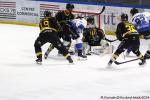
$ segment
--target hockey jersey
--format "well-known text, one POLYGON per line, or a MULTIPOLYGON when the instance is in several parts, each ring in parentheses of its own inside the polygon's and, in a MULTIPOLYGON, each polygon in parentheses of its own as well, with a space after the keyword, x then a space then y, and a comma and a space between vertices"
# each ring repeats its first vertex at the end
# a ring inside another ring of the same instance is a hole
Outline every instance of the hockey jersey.
POLYGON ((73 19, 72 22, 75 27, 76 25, 76 29, 78 33, 83 33, 84 27, 85 29, 87 25, 87 21, 83 18, 79 18, 77 19, 73 19))
POLYGON ((150 13, 146 12, 142 12, 144 13, 138 13, 133 16, 132 22, 137 30, 139 32, 143 32, 149 30, 150 30, 150 13))

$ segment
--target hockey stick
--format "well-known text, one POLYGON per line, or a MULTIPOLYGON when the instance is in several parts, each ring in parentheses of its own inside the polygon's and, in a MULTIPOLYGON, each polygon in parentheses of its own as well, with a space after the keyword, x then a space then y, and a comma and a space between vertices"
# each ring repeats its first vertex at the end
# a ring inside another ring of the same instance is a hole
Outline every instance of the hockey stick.
POLYGON ((110 40, 106 38, 104 39, 109 42, 114 42, 118 40, 119 39, 111 40, 110 40))
POLYGON ((136 58, 131 60, 120 62, 116 61, 114 62, 117 66, 118 65, 130 62, 135 61, 140 59, 138 58, 136 58))
POLYGON ((84 16, 85 17, 89 17, 99 15, 103 13, 104 12, 106 7, 104 5, 102 9, 99 13, 97 13, 92 15, 84 16))
POLYGON ((100 12, 95 15, 99 15, 102 14, 105 10, 106 7, 104 5, 101 11, 102 12, 100 12))

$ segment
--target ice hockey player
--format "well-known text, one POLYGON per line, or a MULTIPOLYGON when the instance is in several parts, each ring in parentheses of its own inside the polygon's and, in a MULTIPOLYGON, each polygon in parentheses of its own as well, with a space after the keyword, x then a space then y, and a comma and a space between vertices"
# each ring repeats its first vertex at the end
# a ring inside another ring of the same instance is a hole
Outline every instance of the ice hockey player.
MULTIPOLYGON (((79 57, 83 58, 87 58, 87 56, 82 55, 82 35, 81 35, 83 31, 83 30, 86 26, 87 23, 85 19, 80 17, 79 19, 79 17, 75 19, 73 18, 75 18, 73 14, 72 13, 73 8, 74 10, 74 5, 69 3, 67 4, 66 5, 66 10, 58 12, 55 16, 58 21, 59 22, 61 26, 61 30, 63 31, 59 32, 59 37, 63 39, 63 41, 64 45, 68 48, 68 51, 71 45, 71 40, 73 40, 71 39, 76 40, 76 47, 78 54, 79 57)), ((46 59, 49 53, 52 49, 50 49, 54 47, 51 44, 50 46, 46 52, 45 55, 45 57, 46 59)), ((72 53, 72 51, 69 52, 72 53)))
POLYGON ((117 25, 116 34, 117 37, 121 42, 118 47, 117 49, 112 56, 109 62, 108 63, 109 66, 117 59, 119 55, 127 49, 130 48, 132 48, 132 52, 142 61, 138 63, 140 64, 138 65, 142 65, 146 63, 145 59, 144 58, 144 57, 139 50, 140 42, 139 38, 139 34, 135 28, 133 24, 128 22, 128 15, 123 13, 122 15, 121 13, 121 22, 117 25))
MULTIPOLYGON (((130 11, 130 14, 133 16, 132 21, 132 22, 139 33, 141 36, 142 34, 145 40, 150 39, 150 13, 149 12, 145 12, 139 13, 138 9, 134 8, 133 7, 130 11)), ((146 52, 144 56, 145 59, 150 59, 150 46, 149 48, 146 52)), ((132 50, 130 47, 127 52, 128 55, 132 50)))
MULTIPOLYGON (((70 20, 73 20, 75 17, 73 13, 72 12, 74 8, 74 5, 70 3, 67 3, 66 6, 66 10, 60 11, 58 13, 57 12, 55 16, 58 21, 59 22, 61 26, 61 30, 63 31, 59 32, 59 37, 63 39, 64 44, 68 49, 69 50, 70 45, 71 47, 71 39, 73 36, 73 34, 75 38, 75 35, 78 35, 76 34, 75 34, 74 33, 70 31, 69 24, 70 20)), ((77 39, 78 37, 79 36, 76 36, 77 39)))
MULTIPOLYGON (((85 58, 87 58, 87 56, 83 55, 83 44, 82 43, 83 31, 87 24, 87 23, 86 19, 80 16, 77 17, 77 18, 70 21, 68 21, 67 25, 69 26, 69 30, 73 33, 71 34, 77 34, 78 36, 78 38, 76 38, 72 37, 70 38, 75 40, 75 50, 76 50, 78 54, 78 58, 80 59, 85 58)), ((50 52, 50 49, 49 50, 50 52)))
POLYGON ((94 17, 93 16, 89 16, 87 19, 87 26, 84 30, 83 37, 84 49, 84 53, 87 55, 91 55, 91 53, 93 53, 98 55, 103 52, 104 52, 104 48, 106 51, 107 46, 108 48, 110 44, 105 40, 105 35, 103 30, 102 29, 98 29, 95 25, 94 21, 94 17))
MULTIPOLYGON (((58 14, 57 12, 55 16, 59 23, 61 27, 61 30, 58 34, 59 37, 63 39, 63 44, 67 47, 68 51, 71 44, 71 37, 73 37, 78 38, 77 34, 72 34, 72 33, 69 28, 68 22, 76 17, 74 15, 72 12, 74 8, 74 5, 70 3, 67 3, 66 5, 66 9, 62 11, 59 11, 58 14)), ((45 55, 45 60, 48 56, 48 55, 54 47, 52 47, 54 46, 50 44, 49 48, 47 50, 47 52, 46 50, 44 57, 45 55)))
POLYGON ((85 18, 81 16, 78 16, 77 18, 71 21, 72 25, 70 26, 73 28, 72 31, 74 29, 79 36, 76 40, 75 38, 76 41, 75 46, 75 48, 78 54, 79 59, 86 58, 88 57, 85 55, 83 55, 83 40, 82 42, 83 35, 83 31, 86 27, 87 26, 87 22, 85 18))
POLYGON ((53 17, 52 16, 51 12, 49 11, 45 11, 44 13, 44 17, 40 22, 39 26, 41 31, 38 38, 36 39, 34 44, 36 56, 37 56, 37 61, 36 59, 37 64, 42 64, 42 51, 41 47, 46 43, 48 42, 52 44, 54 47, 58 49, 69 62, 69 63, 73 63, 73 61, 71 57, 68 52, 68 51, 60 40, 57 34, 58 34, 59 29, 60 25, 58 24, 56 19, 53 17))

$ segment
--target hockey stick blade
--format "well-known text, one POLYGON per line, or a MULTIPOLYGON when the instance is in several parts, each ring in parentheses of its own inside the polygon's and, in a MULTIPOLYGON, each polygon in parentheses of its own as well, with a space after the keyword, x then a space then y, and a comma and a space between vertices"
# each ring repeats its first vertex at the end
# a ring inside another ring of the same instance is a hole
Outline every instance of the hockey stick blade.
POLYGON ((115 61, 114 63, 117 65, 118 65, 130 62, 135 61, 140 59, 138 58, 136 58, 134 59, 122 62, 115 61))
POLYGON ((98 13, 91 15, 86 16, 84 17, 89 17, 98 15, 102 14, 105 10, 105 8, 107 7, 103 6, 102 10, 98 13))
POLYGON ((100 13, 99 14, 99 15, 103 13, 104 12, 106 7, 104 5, 100 13))
POLYGON ((119 39, 111 40, 110 40, 106 38, 104 39, 109 42, 114 42, 118 40, 119 39))
POLYGON ((97 15, 98 15, 102 14, 105 10, 106 7, 104 5, 101 11, 102 12, 97 13, 97 15))

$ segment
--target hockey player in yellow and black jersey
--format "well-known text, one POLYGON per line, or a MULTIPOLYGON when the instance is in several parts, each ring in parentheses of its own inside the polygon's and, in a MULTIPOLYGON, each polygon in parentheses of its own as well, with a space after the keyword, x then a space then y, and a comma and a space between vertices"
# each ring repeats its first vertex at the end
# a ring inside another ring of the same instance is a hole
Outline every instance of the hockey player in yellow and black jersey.
POLYGON ((102 47, 103 45, 105 49, 107 44, 108 47, 109 45, 105 40, 105 35, 103 30, 96 27, 95 23, 94 22, 94 17, 91 16, 87 18, 87 26, 84 30, 83 35, 83 39, 84 47, 83 45, 84 49, 83 47, 84 54, 89 55, 91 55, 91 53, 99 54, 102 49, 102 47), (104 46, 103 44, 105 41, 106 45, 104 46), (95 51, 91 51, 94 49, 95 47, 95 51))
POLYGON ((83 42, 87 42, 89 44, 87 45, 94 46, 100 46, 101 44, 100 43, 102 39, 104 39, 105 36, 103 30, 101 29, 99 29, 95 27, 96 28, 87 28, 84 30, 83 37, 83 42))
POLYGON ((60 11, 58 13, 57 12, 55 16, 56 18, 63 27, 63 23, 64 25, 66 22, 67 21, 75 18, 74 14, 72 12, 74 8, 74 5, 70 3, 66 4, 66 10, 60 11))
POLYGON ((72 14, 74 7, 74 5, 70 3, 67 3, 66 5, 66 9, 62 11, 59 11, 58 14, 57 12, 55 16, 59 23, 60 23, 62 31, 60 32, 59 33, 59 37, 63 39, 65 43, 68 43, 64 45, 67 47, 70 47, 71 43, 71 39, 74 38, 78 38, 78 36, 77 35, 79 34, 74 34, 71 30, 70 32, 70 26, 69 25, 70 21, 74 19, 75 17, 73 13, 72 14))
POLYGON ((70 31, 69 30, 68 21, 74 19, 75 17, 73 13, 72 12, 74 8, 74 5, 70 3, 66 4, 66 10, 60 11, 58 13, 57 12, 55 16, 61 26, 61 30, 63 31, 59 32, 59 37, 68 42, 71 42, 70 31))
POLYGON ((138 56, 141 61, 139 64, 140 65, 146 64, 144 63, 146 62, 144 58, 144 57, 139 50, 140 42, 139 38, 139 34, 135 28, 133 24, 128 22, 128 15, 123 13, 121 16, 121 22, 117 25, 116 34, 117 37, 121 42, 117 49, 112 56, 109 62, 108 61, 108 65, 111 65, 118 57, 118 56, 128 48, 132 48, 132 51, 135 55, 136 53, 137 58, 138 56))
POLYGON ((72 60, 70 55, 69 55, 68 51, 62 43, 59 38, 58 35, 57 36, 60 26, 55 18, 51 16, 51 12, 49 11, 45 11, 44 13, 44 17, 40 22, 39 26, 41 31, 38 38, 36 40, 34 45, 35 49, 35 51, 37 58, 36 62, 39 64, 43 63, 42 62, 42 51, 41 46, 48 42, 50 43, 60 51, 66 58, 69 62, 69 63, 73 63, 73 60, 72 60))
POLYGON ((104 33, 102 29, 99 29, 95 27, 89 27, 91 28, 86 28, 83 33, 83 38, 82 39, 84 44, 83 48, 84 47, 83 49, 84 55, 91 55, 91 51, 92 53, 91 48, 94 47, 98 47, 100 48, 96 50, 100 51, 101 42, 102 38, 103 40, 105 36, 103 33, 104 33))
MULTIPOLYGON (((61 30, 58 34, 59 37, 63 39, 64 44, 67 48, 68 50, 71 45, 71 39, 75 39, 79 37, 78 34, 73 33, 75 32, 69 31, 71 30, 69 24, 68 24, 70 20, 74 19, 75 17, 73 13, 72 12, 74 8, 74 5, 70 3, 67 3, 66 6, 66 10, 60 11, 58 13, 57 12, 55 16, 60 25, 61 29, 61 30)), ((53 48, 53 45, 50 44, 49 48, 47 50, 47 52, 46 50, 44 57, 45 55, 45 59, 47 58, 49 53, 50 53, 53 48)))

